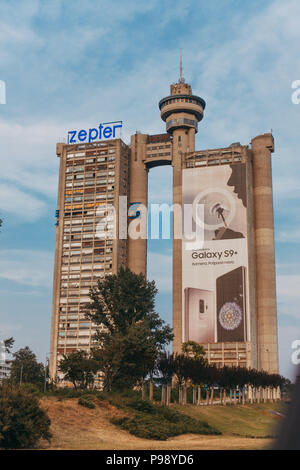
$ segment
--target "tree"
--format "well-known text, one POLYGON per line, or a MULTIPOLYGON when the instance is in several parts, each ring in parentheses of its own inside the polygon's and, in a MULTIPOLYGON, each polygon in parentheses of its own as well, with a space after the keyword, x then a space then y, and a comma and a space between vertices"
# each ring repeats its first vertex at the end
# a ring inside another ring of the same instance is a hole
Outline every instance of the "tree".
POLYGON ((99 364, 92 355, 90 355, 85 351, 77 351, 69 354, 64 355, 59 364, 59 370, 64 373, 64 379, 68 381, 72 382, 75 389, 80 388, 84 389, 93 383, 95 374, 96 374, 99 368, 99 364))
POLYGON ((121 268, 117 275, 112 275, 99 282, 97 287, 90 291, 91 303, 87 306, 86 317, 99 327, 96 332, 95 339, 101 351, 97 353, 101 366, 101 370, 105 376, 104 381, 108 390, 114 387, 132 387, 139 380, 145 378, 154 367, 155 361, 159 353, 173 338, 172 329, 164 323, 154 309, 155 297, 157 290, 154 282, 147 281, 142 274, 137 275, 128 269, 121 268))
POLYGON ((11 337, 5 340, 4 341, 5 352, 8 353, 10 353, 12 348, 15 341, 13 337, 11 337))
POLYGON ((13 354, 14 359, 11 364, 11 369, 10 380, 14 383, 30 383, 42 387, 44 382, 44 366, 42 363, 38 363, 37 360, 36 355, 32 352, 28 346, 24 348, 19 350, 13 354))
POLYGON ((6 385, 0 388, 0 448, 11 449, 28 448, 32 447, 42 438, 50 441, 51 434, 49 430, 50 426, 50 420, 45 411, 40 408, 38 399, 26 390, 22 388, 15 389, 6 385))
POLYGON ((173 354, 170 354, 164 351, 160 353, 157 359, 156 366, 157 371, 161 374, 160 382, 165 385, 171 384, 173 376, 175 372, 175 367, 174 358, 173 354))
POLYGON ((189 341, 182 344, 182 352, 188 356, 192 357, 196 359, 205 359, 205 360, 207 364, 207 360, 205 358, 206 353, 205 352, 204 347, 200 344, 196 342, 192 341, 189 341))
POLYGON ((183 354, 175 354, 174 357, 174 372, 176 376, 179 387, 182 387, 187 379, 189 378, 188 373, 188 367, 191 360, 192 359, 183 354))

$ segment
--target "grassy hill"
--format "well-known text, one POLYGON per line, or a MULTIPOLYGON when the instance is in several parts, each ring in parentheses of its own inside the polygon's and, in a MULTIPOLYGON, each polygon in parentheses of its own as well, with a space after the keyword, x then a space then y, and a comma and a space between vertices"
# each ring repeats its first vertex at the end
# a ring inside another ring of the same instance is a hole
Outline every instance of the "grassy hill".
POLYGON ((197 407, 190 405, 184 406, 172 405, 169 411, 161 410, 161 406, 155 407, 155 412, 143 409, 143 405, 134 406, 131 399, 122 396, 114 395, 109 400, 92 397, 95 407, 90 409, 80 405, 77 398, 43 397, 41 402, 43 407, 48 413, 51 420, 51 429, 53 436, 51 443, 41 443, 41 448, 56 449, 169 449, 177 450, 190 449, 262 449, 270 446, 281 418, 276 412, 282 412, 282 403, 275 403, 252 405, 197 407), (161 424, 162 429, 171 418, 170 436, 167 440, 147 439, 143 436, 149 436, 148 430, 157 426, 152 422, 153 418, 161 424), (185 423, 183 427, 174 428, 174 422, 185 423), (185 434, 176 435, 181 429, 185 434), (191 432, 194 427, 195 431, 191 432))

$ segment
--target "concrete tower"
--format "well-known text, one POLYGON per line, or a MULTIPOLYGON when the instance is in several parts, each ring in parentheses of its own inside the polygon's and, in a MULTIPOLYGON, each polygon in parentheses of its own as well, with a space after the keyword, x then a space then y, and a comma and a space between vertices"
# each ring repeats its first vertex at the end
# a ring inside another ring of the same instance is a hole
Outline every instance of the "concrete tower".
MULTIPOLYGON (((144 217, 141 213, 142 207, 147 207, 148 197, 148 170, 145 163, 147 136, 148 135, 137 133, 131 137, 130 177, 129 206, 135 208, 134 213, 130 216, 132 220, 135 216, 137 221, 141 220, 139 216, 144 217)), ((132 271, 137 274, 141 273, 146 275, 147 259, 147 226, 145 225, 144 227, 140 226, 140 238, 134 240, 130 235, 128 239, 128 265, 132 271)))
POLYGON ((251 141, 252 146, 253 164, 253 176, 254 220, 254 238, 256 257, 256 303, 258 356, 259 360, 258 367, 269 372, 274 373, 278 373, 278 350, 277 327, 276 296, 275 261, 274 246, 274 233, 273 210, 272 183, 271 152, 274 152, 274 140, 272 134, 264 134, 256 137, 251 141))
MULTIPOLYGON (((195 135, 198 130, 198 122, 202 120, 206 103, 203 99, 192 94, 192 89, 190 85, 184 82, 182 75, 182 65, 180 68, 180 77, 178 83, 170 85, 170 95, 160 100, 159 104, 159 108, 161 112, 161 117, 166 123, 166 130, 172 136, 173 146, 173 156, 172 160, 173 172, 173 205, 177 204, 182 205, 182 170, 183 164, 182 160, 184 154, 195 151, 195 135)), ((181 352, 182 336, 182 240, 173 238, 173 310, 173 329, 174 333, 173 352, 181 352)), ((174 232, 174 222, 173 224, 173 234, 174 232)))

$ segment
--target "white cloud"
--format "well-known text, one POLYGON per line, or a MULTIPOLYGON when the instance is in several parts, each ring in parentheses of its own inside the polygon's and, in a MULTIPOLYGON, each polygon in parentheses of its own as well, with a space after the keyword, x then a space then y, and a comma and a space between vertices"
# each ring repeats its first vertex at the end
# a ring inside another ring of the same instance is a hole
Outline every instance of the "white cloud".
POLYGON ((0 143, 1 169, 0 182, 1 186, 0 199, 0 208, 22 218, 32 219, 41 216, 45 207, 45 198, 49 197, 56 198, 57 188, 59 160, 56 156, 55 145, 65 131, 64 126, 55 125, 46 121, 33 124, 23 125, 15 123, 10 123, 0 120, 0 143), (39 196, 33 195, 35 191, 39 196))
MULTIPOLYGON (((277 277, 277 293, 279 298, 289 297, 300 298, 300 275, 280 275, 278 276, 277 277)), ((300 313, 300 308, 299 310, 299 315, 300 313)))
POLYGON ((0 208, 2 213, 10 213, 22 220, 28 221, 32 221, 37 219, 42 216, 46 214, 46 204, 42 201, 28 193, 23 191, 12 185, 4 184, 0 182, 0 208))
POLYGON ((0 250, 0 278, 18 283, 20 284, 37 287, 46 287, 50 288, 52 284, 53 268, 53 262, 54 258, 53 254, 46 251, 32 250, 0 250))
POLYGON ((0 23, 0 39, 2 47, 9 43, 9 44, 14 43, 18 43, 31 42, 37 39, 37 38, 33 31, 27 28, 14 27, 11 25, 0 23))
POLYGON ((276 240, 280 242, 291 243, 300 243, 300 226, 299 228, 288 230, 290 231, 279 231, 278 235, 276 236, 276 240))

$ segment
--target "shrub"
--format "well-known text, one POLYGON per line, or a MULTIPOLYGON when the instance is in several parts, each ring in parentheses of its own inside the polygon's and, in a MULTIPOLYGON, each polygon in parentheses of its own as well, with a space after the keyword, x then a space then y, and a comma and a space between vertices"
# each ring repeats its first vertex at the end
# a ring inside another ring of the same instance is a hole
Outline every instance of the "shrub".
POLYGON ((41 397, 42 395, 42 393, 40 389, 37 385, 29 383, 22 383, 21 388, 28 392, 29 393, 37 397, 41 397))
POLYGON ((217 435, 221 433, 215 429, 211 428, 207 423, 203 423, 180 413, 169 411, 165 415, 159 412, 155 415, 138 412, 132 417, 115 418, 111 420, 112 423, 119 426, 123 429, 127 430, 132 434, 142 438, 160 440, 166 440, 170 437, 182 434, 192 433, 208 435, 212 434, 217 435))
POLYGON ((219 431, 209 426, 208 423, 197 420, 184 414, 161 405, 155 405, 147 400, 143 400, 139 397, 126 399, 123 394, 122 399, 116 399, 116 396, 111 397, 111 402, 121 408, 128 410, 134 411, 133 415, 120 418, 113 418, 111 422, 137 436, 143 438, 161 440, 165 440, 173 436, 189 433, 206 434, 221 434, 219 431))
POLYGON ((91 400, 91 398, 85 397, 87 398, 81 397, 78 400, 78 404, 87 408, 93 409, 97 406, 91 400))
POLYGON ((55 389, 47 392, 47 395, 54 396, 61 399, 74 398, 80 397, 82 395, 82 391, 81 390, 77 390, 73 388, 63 387, 65 388, 59 387, 55 389))
POLYGON ((47 396, 52 396, 56 397, 60 400, 67 399, 85 397, 96 397, 100 399, 102 399, 105 394, 104 394, 98 390, 94 389, 76 389, 68 387, 57 387, 52 390, 48 390, 47 392, 47 396))
POLYGON ((152 414, 156 413, 156 409, 155 408, 150 401, 146 400, 142 400, 141 398, 137 399, 133 399, 128 402, 128 406, 138 411, 147 413, 152 414))
POLYGON ((50 420, 45 411, 40 408, 38 399, 24 388, 15 389, 7 386, 0 387, 0 448, 10 449, 29 448, 34 447, 41 438, 49 440, 51 436, 50 431, 50 420))

